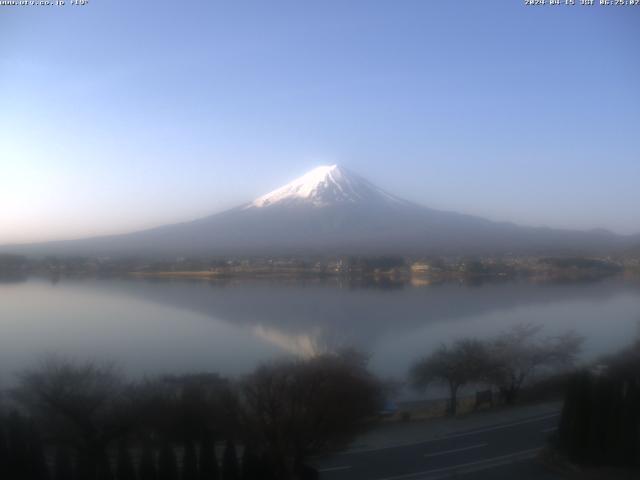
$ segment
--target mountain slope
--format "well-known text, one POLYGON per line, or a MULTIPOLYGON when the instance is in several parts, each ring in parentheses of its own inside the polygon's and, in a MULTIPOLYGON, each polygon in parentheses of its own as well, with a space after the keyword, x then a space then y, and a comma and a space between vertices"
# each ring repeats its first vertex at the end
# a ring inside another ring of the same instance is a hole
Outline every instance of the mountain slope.
POLYGON ((589 232, 523 227, 508 223, 492 222, 481 218, 426 208, 395 197, 346 169, 334 165, 320 167, 285 185, 242 206, 192 222, 170 225, 130 234, 34 245, 13 246, 10 250, 29 254, 186 256, 191 255, 316 254, 470 254, 514 252, 531 254, 604 252, 626 246, 629 239, 601 230, 589 232))

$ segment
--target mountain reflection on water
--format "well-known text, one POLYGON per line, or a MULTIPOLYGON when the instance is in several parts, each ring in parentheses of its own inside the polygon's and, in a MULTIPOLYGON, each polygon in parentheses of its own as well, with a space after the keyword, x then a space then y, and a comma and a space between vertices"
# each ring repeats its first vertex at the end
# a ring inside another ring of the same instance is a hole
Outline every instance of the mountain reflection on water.
POLYGON ((565 284, 534 284, 523 282, 489 283, 478 285, 444 284, 419 287, 410 285, 381 287, 309 281, 284 282, 267 280, 223 282, 172 280, 108 279, 62 280, 55 284, 41 279, 30 279, 25 282, 0 284, 0 379, 11 378, 11 371, 23 368, 45 352, 112 359, 134 374, 207 370, 233 375, 245 373, 261 362, 284 355, 308 356, 322 351, 354 347, 370 354, 372 369, 385 376, 404 377, 411 362, 430 351, 442 342, 466 336, 484 337, 496 334, 514 324, 530 322, 543 324, 549 336, 572 328, 586 337, 584 357, 591 358, 624 346, 637 334, 640 311, 640 289, 638 284, 612 279, 595 283, 565 284))

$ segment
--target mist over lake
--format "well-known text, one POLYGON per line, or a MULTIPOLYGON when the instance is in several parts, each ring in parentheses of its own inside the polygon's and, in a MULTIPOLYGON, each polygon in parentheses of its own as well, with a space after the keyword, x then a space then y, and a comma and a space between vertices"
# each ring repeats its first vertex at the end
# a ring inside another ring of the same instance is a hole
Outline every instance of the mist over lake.
POLYGON ((96 279, 50 281, 33 277, 25 282, 0 284, 0 386, 5 387, 13 381, 15 372, 32 365, 44 354, 57 353, 65 356, 113 361, 132 376, 201 371, 213 371, 232 376, 246 374, 260 363, 284 356, 309 356, 322 351, 354 347, 370 354, 372 370, 384 377, 404 378, 411 363, 443 342, 466 336, 482 338, 496 334, 515 324, 531 322, 544 325, 543 335, 554 335, 572 328, 585 337, 582 359, 588 360, 628 345, 638 334, 640 318, 640 284, 616 279, 590 283, 556 284, 534 284, 525 282, 491 283, 473 286, 454 283, 416 287, 408 285, 391 289, 350 287, 339 283, 254 281, 224 283, 218 282, 174 280, 96 279))

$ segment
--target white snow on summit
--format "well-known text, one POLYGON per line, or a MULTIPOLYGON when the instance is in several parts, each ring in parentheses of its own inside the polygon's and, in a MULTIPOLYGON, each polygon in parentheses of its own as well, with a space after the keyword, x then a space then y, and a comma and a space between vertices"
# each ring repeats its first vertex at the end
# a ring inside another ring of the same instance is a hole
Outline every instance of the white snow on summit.
POLYGON ((397 203, 405 203, 398 198, 385 192, 361 177, 337 165, 317 167, 304 175, 283 186, 256 199, 244 208, 261 208, 279 204, 310 204, 317 207, 323 207, 337 204, 352 203, 370 203, 383 201, 397 203))

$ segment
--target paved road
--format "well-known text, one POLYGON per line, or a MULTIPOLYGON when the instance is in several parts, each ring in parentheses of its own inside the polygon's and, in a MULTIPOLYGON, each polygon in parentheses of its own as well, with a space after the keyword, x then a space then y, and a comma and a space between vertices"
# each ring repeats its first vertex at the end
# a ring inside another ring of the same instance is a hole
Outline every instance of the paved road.
POLYGON ((430 480, 455 476, 471 479, 514 479, 522 480, 537 479, 551 480, 559 478, 538 465, 533 458, 556 427, 559 416, 557 412, 455 433, 440 438, 337 454, 319 461, 321 480, 430 480))

